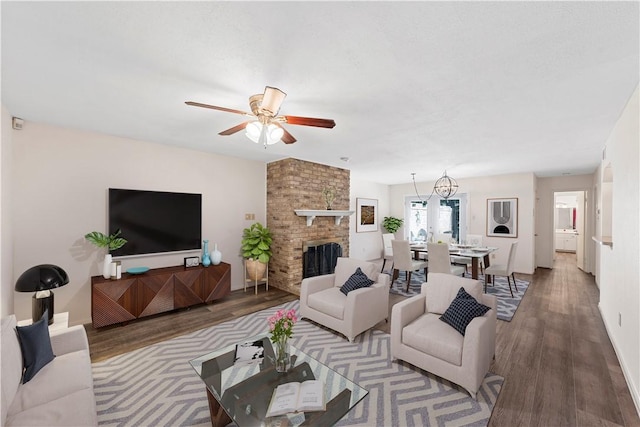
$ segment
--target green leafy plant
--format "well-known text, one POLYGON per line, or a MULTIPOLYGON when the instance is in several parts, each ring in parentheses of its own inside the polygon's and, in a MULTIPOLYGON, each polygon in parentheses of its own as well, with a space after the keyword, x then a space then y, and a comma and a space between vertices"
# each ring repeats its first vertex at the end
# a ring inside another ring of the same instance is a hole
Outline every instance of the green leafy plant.
POLYGON ((254 259, 266 264, 272 255, 270 248, 272 243, 272 236, 270 230, 259 223, 253 223, 250 227, 243 230, 243 235, 241 243, 242 256, 246 259, 254 259))
POLYGON ((96 246, 101 248, 106 247, 108 251, 119 249, 127 243, 127 240, 121 237, 120 238, 121 230, 117 230, 116 232, 110 235, 95 231, 90 232, 84 236, 88 241, 96 246))
POLYGON ((394 233, 401 227, 403 223, 403 219, 387 216, 388 217, 384 217, 383 223, 383 227, 390 233, 394 233))

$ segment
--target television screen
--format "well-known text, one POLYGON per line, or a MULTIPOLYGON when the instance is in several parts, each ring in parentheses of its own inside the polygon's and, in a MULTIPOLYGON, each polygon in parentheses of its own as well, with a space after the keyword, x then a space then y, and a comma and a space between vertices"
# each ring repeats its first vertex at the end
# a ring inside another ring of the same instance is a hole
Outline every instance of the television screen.
POLYGON ((202 195, 198 194, 118 189, 109 189, 108 201, 109 235, 121 229, 121 236, 128 241, 122 248, 110 252, 114 256, 123 256, 193 250, 201 249, 202 234, 201 230, 202 208, 202 195))

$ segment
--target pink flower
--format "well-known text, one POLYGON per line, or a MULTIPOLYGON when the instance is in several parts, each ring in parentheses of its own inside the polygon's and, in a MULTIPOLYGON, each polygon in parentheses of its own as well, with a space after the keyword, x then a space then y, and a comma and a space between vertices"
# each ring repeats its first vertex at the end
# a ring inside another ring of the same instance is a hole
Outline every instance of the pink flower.
POLYGON ((288 310, 280 309, 267 319, 271 336, 272 342, 279 342, 280 340, 289 338, 292 334, 292 330, 294 325, 298 320, 294 309, 288 310))

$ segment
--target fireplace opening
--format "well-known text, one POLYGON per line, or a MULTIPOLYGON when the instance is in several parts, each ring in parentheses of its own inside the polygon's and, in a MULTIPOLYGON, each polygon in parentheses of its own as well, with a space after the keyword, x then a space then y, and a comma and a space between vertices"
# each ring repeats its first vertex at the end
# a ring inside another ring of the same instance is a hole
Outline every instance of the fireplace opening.
POLYGON ((342 257, 342 247, 340 243, 331 239, 308 241, 303 244, 303 278, 311 277, 334 273, 338 257, 342 257))

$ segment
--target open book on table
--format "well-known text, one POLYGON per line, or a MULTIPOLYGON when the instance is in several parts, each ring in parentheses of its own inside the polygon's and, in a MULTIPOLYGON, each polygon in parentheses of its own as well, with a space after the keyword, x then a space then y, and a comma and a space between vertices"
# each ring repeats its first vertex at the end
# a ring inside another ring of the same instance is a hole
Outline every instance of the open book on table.
POLYGON ((281 415, 292 412, 321 411, 326 410, 326 403, 324 397, 324 383, 320 380, 309 380, 302 382, 292 382, 279 385, 274 391, 266 416, 269 417, 281 415))

